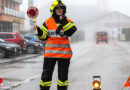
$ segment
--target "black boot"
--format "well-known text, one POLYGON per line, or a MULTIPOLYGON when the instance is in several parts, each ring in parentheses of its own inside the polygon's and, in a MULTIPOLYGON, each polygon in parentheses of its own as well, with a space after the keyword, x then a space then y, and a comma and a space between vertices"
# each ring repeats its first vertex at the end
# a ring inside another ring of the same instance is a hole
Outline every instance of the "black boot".
POLYGON ((67 90, 67 86, 61 86, 63 87, 58 86, 58 90, 67 90))
POLYGON ((49 90, 50 87, 41 87, 40 85, 40 90, 49 90))

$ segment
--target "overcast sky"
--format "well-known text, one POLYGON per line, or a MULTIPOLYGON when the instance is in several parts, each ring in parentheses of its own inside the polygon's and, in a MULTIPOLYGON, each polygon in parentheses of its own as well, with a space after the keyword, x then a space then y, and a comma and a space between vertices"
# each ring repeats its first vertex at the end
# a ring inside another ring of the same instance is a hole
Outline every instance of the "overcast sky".
MULTIPOLYGON (((100 7, 111 10, 115 11, 113 10, 119 11, 130 16, 130 0, 61 0, 67 5, 71 4, 72 5, 100 5, 100 7)), ((56 0, 34 0, 35 2, 35 4, 38 8, 47 4, 50 6, 49 4, 50 4, 54 1, 56 0)), ((28 9, 27 8, 28 2, 27 4, 28 0, 23 0, 23 4, 21 5, 21 9, 24 10, 28 9)))

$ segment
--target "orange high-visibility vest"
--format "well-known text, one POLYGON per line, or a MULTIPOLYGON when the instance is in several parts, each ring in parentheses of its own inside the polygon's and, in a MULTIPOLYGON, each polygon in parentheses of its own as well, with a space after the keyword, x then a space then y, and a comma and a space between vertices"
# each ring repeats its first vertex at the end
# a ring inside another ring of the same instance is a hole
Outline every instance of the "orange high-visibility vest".
MULTIPOLYGON (((45 49, 44 57, 47 58, 71 58, 72 56, 72 51, 70 47, 70 43, 69 45, 70 41, 69 43, 69 38, 65 36, 56 35, 56 33, 55 33, 58 26, 53 18, 52 17, 48 19, 47 18, 46 22, 45 22, 48 29, 48 32, 49 36, 46 42, 45 49)), ((71 20, 67 19, 69 23, 70 21, 71 23, 71 20)))

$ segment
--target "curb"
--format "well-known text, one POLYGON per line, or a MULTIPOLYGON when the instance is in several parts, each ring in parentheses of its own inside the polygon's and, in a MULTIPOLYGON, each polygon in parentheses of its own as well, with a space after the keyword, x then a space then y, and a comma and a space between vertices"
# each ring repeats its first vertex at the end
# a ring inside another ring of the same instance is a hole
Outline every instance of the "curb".
POLYGON ((37 74, 39 75, 36 75, 21 82, 15 84, 10 87, 0 87, 0 90, 10 90, 22 85, 23 84, 27 83, 41 76, 41 74, 37 74))
POLYGON ((17 58, 8 60, 4 60, 1 62, 0 63, 0 64, 12 62, 22 60, 32 58, 37 57, 41 55, 43 55, 43 53, 35 55, 33 55, 26 57, 17 58))

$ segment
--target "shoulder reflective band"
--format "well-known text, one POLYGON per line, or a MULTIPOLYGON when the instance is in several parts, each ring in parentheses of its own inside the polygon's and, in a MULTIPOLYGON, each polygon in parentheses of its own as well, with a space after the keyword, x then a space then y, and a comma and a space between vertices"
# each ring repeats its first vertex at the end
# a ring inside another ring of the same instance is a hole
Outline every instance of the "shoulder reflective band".
POLYGON ((64 82, 63 82, 59 80, 58 81, 57 85, 62 86, 68 86, 68 80, 67 80, 64 82))
POLYGON ((45 53, 49 53, 62 54, 71 54, 73 53, 69 51, 65 51, 55 50, 45 50, 45 53))
POLYGON ((57 23, 57 26, 62 25, 59 23, 57 23))
POLYGON ((43 32, 44 33, 48 34, 48 29, 44 26, 43 26, 40 28, 43 32))
POLYGON ((64 26, 63 27, 64 31, 66 31, 70 29, 71 27, 75 26, 74 23, 68 23, 64 26))
POLYGON ((39 39, 45 39, 47 36, 44 32, 42 36, 38 36, 39 39))
POLYGON ((46 44, 46 47, 61 47, 66 48, 70 48, 70 45, 62 44, 46 44))
POLYGON ((45 82, 44 83, 41 79, 40 85, 43 86, 51 86, 51 81, 45 82))

